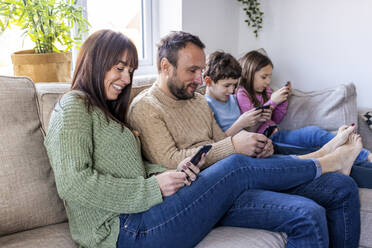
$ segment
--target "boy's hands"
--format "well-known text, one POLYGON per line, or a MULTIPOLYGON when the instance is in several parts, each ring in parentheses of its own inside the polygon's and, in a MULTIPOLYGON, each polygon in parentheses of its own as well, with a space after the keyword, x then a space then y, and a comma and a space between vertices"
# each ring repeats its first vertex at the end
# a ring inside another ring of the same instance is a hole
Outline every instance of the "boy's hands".
POLYGON ((263 109, 263 110, 260 117, 260 122, 265 122, 269 120, 271 120, 272 112, 271 106, 269 109, 263 109))
POLYGON ((239 125, 240 129, 242 129, 255 126, 258 124, 256 123, 262 122, 262 120, 261 116, 262 110, 260 109, 257 110, 254 108, 250 110, 240 115, 240 116, 237 121, 239 125))
POLYGON ((292 87, 290 82, 288 85, 283 87, 276 91, 272 93, 271 98, 271 100, 277 104, 279 104, 283 102, 288 99, 288 98, 292 93, 292 87))

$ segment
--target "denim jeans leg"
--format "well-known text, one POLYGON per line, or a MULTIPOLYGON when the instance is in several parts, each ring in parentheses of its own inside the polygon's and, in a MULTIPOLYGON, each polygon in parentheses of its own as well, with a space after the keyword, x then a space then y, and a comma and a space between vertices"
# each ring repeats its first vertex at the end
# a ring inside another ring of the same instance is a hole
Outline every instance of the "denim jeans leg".
POLYGON ((295 247, 307 248, 321 247, 328 248, 329 242, 326 216, 325 209, 310 199, 299 196, 276 192, 259 190, 249 190, 242 193, 224 217, 219 224, 226 226, 234 226, 247 227, 248 222, 248 227, 268 230, 273 231, 284 232, 288 235, 286 248, 295 247))
MULTIPOLYGON (((273 142, 287 144, 296 146, 300 147, 311 148, 320 148, 336 136, 336 135, 321 128, 317 126, 308 126, 299 129, 291 130, 281 130, 274 134, 272 137, 273 142)), ((370 153, 371 152, 365 149, 362 150, 356 159, 356 161, 365 161, 370 153)))
MULTIPOLYGON (((165 197, 163 202, 142 213, 123 215, 126 221, 122 221, 117 247, 193 247, 211 230, 232 206, 237 198, 245 191, 251 189, 280 190, 285 190, 313 180, 317 169, 311 160, 300 160, 285 156, 262 159, 256 159, 241 155, 235 154, 214 164, 200 173, 196 181, 190 186, 186 186, 170 197, 165 197)), ((247 219, 246 227, 250 225, 247 219)))
POLYGON ((300 195, 313 200, 325 208, 328 222, 328 228, 330 236, 330 247, 337 248, 354 248, 358 247, 360 232, 360 204, 358 192, 358 188, 355 182, 351 177, 338 173, 327 173, 308 183, 306 183, 286 192, 291 194, 300 195))

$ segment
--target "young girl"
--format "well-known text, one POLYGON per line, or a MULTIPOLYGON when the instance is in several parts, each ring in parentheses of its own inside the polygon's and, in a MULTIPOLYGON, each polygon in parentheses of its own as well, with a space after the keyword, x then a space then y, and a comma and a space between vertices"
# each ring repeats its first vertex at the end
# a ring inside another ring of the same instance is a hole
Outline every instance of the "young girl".
MULTIPOLYGON (((267 56, 257 51, 251 51, 244 55, 239 61, 242 67, 242 73, 236 95, 241 112, 243 113, 260 106, 270 105, 272 112, 271 118, 264 122, 256 126, 256 132, 263 133, 266 128, 270 126, 279 124, 285 115, 288 105, 288 98, 292 92, 292 88, 290 82, 278 90, 273 92, 269 86, 271 81, 272 72, 273 68, 273 64, 267 56)), ((300 147, 313 148, 322 146, 334 137, 335 135, 316 126, 308 126, 303 128, 295 130, 278 130, 270 137, 273 142, 300 147)), ((363 149, 359 155, 356 161, 372 161, 372 155, 369 150, 363 149)))

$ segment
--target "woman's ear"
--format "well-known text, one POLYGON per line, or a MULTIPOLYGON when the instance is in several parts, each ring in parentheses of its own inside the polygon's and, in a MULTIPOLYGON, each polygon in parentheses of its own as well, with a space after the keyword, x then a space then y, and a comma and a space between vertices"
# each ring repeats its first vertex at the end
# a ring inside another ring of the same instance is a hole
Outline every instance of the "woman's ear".
POLYGON ((207 86, 211 86, 212 82, 212 79, 208 76, 207 76, 203 78, 205 79, 204 80, 207 86))

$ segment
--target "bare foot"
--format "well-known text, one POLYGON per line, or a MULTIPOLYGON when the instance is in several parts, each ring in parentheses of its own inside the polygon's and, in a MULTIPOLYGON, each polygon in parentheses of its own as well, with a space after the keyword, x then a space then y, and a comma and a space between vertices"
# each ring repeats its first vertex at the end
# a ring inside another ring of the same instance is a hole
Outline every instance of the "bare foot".
POLYGON ((314 152, 307 154, 299 156, 299 158, 303 159, 312 158, 320 158, 325 156, 333 152, 340 146, 344 145, 347 141, 350 134, 355 130, 355 126, 350 126, 344 125, 339 128, 336 136, 321 148, 318 150, 314 152))
POLYGON ((346 143, 346 144, 340 146, 333 152, 323 157, 319 158, 319 161, 322 167, 322 172, 324 173, 333 171, 337 171, 346 175, 350 175, 351 168, 356 158, 362 149, 362 143, 360 135, 355 133, 351 133, 346 143))
POLYGON ((325 155, 330 153, 334 151, 339 147, 345 144, 348 140, 350 134, 355 130, 355 126, 351 126, 343 125, 338 130, 337 135, 320 149, 320 150, 324 150, 321 152, 324 152, 325 155))

